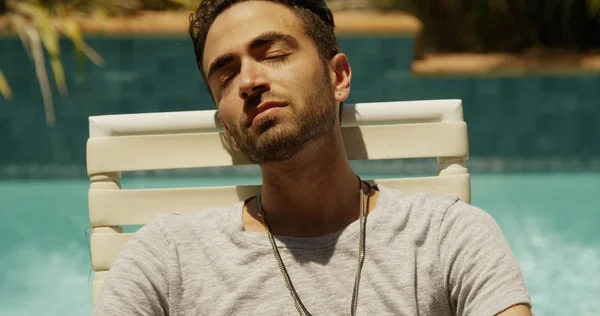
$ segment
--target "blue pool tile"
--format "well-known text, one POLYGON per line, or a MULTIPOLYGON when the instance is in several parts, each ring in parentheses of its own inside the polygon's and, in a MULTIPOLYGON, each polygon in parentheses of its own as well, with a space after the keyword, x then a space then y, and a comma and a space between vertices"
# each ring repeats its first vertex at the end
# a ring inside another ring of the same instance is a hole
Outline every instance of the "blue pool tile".
POLYGON ((501 78, 490 77, 488 78, 480 78, 475 81, 475 85, 472 87, 479 96, 483 96, 500 97, 502 94, 502 89, 501 78))

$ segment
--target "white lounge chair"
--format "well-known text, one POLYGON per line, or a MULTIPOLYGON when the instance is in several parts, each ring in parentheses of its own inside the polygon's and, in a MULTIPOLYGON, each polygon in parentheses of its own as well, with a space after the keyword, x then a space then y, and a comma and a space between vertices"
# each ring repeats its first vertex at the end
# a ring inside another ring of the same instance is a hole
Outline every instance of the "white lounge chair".
MULTIPOLYGON (((238 153, 232 154, 223 143, 223 130, 214 110, 201 111, 114 115, 89 117, 90 135, 87 146, 87 168, 91 181, 89 193, 89 216, 93 231, 91 237, 91 258, 94 272, 93 291, 94 302, 112 264, 131 234, 123 233, 121 225, 144 225, 158 213, 195 211, 209 206, 226 205, 242 200, 259 192, 260 186, 201 187, 189 188, 141 189, 120 189, 120 172, 130 171, 229 166, 246 164, 250 162, 238 153)), ((467 125, 463 120, 461 100, 435 100, 431 101, 420 101, 346 104, 342 122, 347 155, 350 160, 367 160, 436 157, 440 168, 439 174, 428 177, 373 180, 377 183, 409 193, 424 192, 432 195, 455 194, 470 203, 470 177, 466 168, 468 153, 467 125)))

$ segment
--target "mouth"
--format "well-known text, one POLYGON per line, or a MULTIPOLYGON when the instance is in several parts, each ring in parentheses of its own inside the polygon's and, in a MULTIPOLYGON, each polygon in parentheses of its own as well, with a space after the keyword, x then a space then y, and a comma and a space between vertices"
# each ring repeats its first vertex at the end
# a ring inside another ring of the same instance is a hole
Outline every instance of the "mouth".
POLYGON ((260 104, 256 107, 251 109, 248 113, 247 120, 246 122, 247 126, 251 126, 253 122, 258 120, 272 112, 276 110, 287 106, 287 103, 274 101, 265 101, 260 104))

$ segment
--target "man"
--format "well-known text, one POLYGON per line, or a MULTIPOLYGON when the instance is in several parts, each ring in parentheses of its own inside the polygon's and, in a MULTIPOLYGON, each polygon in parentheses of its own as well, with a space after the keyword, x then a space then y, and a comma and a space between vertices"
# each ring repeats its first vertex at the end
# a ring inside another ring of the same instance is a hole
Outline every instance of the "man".
POLYGON ((323 0, 238 1, 234 0, 205 0, 192 18, 190 29, 198 64, 234 148, 260 164, 263 181, 261 195, 230 206, 183 214, 171 214, 158 217, 138 231, 115 262, 97 300, 95 315, 429 315, 530 315, 530 299, 517 264, 501 230, 488 214, 453 197, 432 198, 423 194, 409 195, 383 187, 372 187, 358 180, 346 158, 340 128, 339 116, 341 104, 350 93, 351 71, 346 55, 340 53, 333 31, 333 17, 323 0))

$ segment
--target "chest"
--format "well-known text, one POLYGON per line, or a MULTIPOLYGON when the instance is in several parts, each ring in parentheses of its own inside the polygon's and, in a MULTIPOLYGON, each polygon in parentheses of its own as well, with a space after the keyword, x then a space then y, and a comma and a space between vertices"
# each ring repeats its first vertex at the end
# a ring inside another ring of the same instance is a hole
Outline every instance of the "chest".
MULTIPOLYGON (((205 252, 191 259, 189 250, 179 257, 179 271, 171 271, 170 315, 293 315, 297 312, 284 278, 282 270, 269 247, 258 247, 251 249, 239 249, 229 252, 205 252)), ((371 245, 367 250, 360 278, 357 315, 451 315, 441 272, 433 254, 418 248, 407 246, 397 243, 394 248, 390 245, 371 245)), ((349 315, 358 263, 358 248, 341 246, 315 250, 295 250, 281 249, 280 253, 289 277, 301 300, 312 315, 349 315)))

